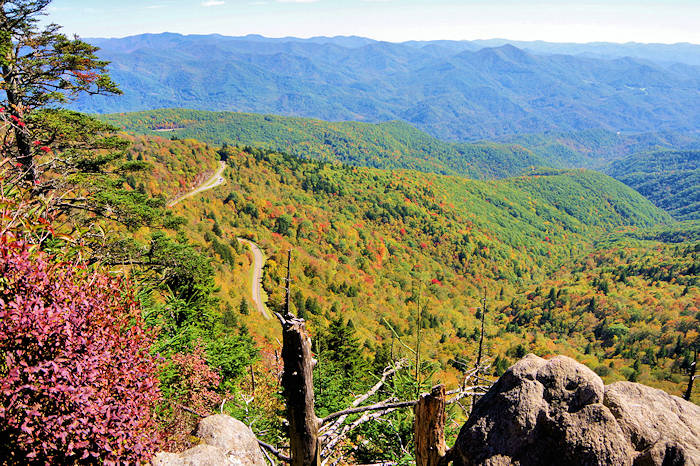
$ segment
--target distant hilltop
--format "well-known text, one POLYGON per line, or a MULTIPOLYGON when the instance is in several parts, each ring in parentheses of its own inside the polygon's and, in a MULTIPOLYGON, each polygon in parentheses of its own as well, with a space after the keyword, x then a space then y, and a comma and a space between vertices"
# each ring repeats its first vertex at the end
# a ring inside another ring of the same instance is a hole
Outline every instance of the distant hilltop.
MULTIPOLYGON (((534 54, 548 55, 553 54, 576 55, 598 58, 611 59, 627 57, 643 59, 663 63, 682 63, 700 67, 700 45, 686 42, 670 44, 629 42, 625 43, 603 42, 574 43, 570 42, 520 41, 502 38, 466 40, 443 40, 388 42, 393 44, 414 46, 420 48, 428 46, 442 47, 457 51, 475 51, 485 48, 499 47, 508 44, 534 54)), ((199 35, 186 35, 166 32, 158 34, 145 34, 116 38, 88 38, 89 42, 102 46, 106 43, 116 41, 139 40, 146 37, 162 38, 166 37, 177 38, 211 38, 217 40, 250 41, 285 43, 292 42, 320 44, 328 44, 349 48, 357 48, 382 42, 387 42, 359 36, 317 36, 309 38, 286 37, 276 38, 266 37, 259 34, 250 34, 243 36, 227 36, 219 34, 199 35)))
POLYGON ((91 39, 92 43, 101 47, 100 56, 112 61, 111 73, 126 95, 119 97, 81 98, 73 108, 98 114, 172 107, 264 113, 317 118, 334 121, 353 120, 372 122, 404 120, 439 138, 464 141, 546 131, 574 131, 602 129, 614 132, 645 132, 652 131, 697 132, 700 125, 700 46, 689 44, 556 44, 540 42, 475 41, 381 42, 357 37, 268 39, 260 36, 228 37, 217 35, 186 36, 169 33, 140 35, 118 39, 91 39))

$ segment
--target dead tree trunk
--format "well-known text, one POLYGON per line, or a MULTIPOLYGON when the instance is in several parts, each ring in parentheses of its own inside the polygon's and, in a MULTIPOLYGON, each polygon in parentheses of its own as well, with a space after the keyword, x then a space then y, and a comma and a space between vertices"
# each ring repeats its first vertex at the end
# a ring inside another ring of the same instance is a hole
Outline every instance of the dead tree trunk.
POLYGON ((444 432, 446 416, 445 412, 446 400, 445 385, 439 385, 432 388, 431 393, 421 397, 415 407, 414 431, 415 437, 416 466, 438 466, 446 453, 445 436, 444 432))
POLYGON ((289 424, 289 429, 291 461, 291 466, 320 466, 319 419, 315 416, 313 378, 313 360, 311 350, 311 341, 305 326, 305 320, 292 315, 289 308, 290 280, 291 250, 289 252, 286 290, 287 294, 286 298, 285 315, 276 314, 282 325, 283 335, 282 357, 284 365, 282 380, 283 393, 286 400, 287 417, 289 424))
POLYGON ((696 376, 697 360, 697 354, 696 352, 695 359, 690 366, 690 370, 689 379, 686 391, 683 398, 689 402, 692 394, 693 383, 696 376))
POLYGON ((284 363, 282 383, 287 409, 287 416, 289 423, 290 446, 291 452, 291 466, 299 466, 320 465, 320 448, 318 434, 319 423, 314 410, 314 395, 313 386, 311 344, 303 319, 293 317, 283 319, 283 341, 282 356, 284 363))
MULTIPOLYGON (((477 371, 476 375, 479 376, 479 370, 482 366, 481 362, 483 353, 483 347, 485 328, 486 301, 486 290, 484 287, 484 292, 482 300, 481 321, 481 327, 477 359, 476 364, 477 371)), ((477 396, 472 396, 472 411, 478 399, 477 396)))

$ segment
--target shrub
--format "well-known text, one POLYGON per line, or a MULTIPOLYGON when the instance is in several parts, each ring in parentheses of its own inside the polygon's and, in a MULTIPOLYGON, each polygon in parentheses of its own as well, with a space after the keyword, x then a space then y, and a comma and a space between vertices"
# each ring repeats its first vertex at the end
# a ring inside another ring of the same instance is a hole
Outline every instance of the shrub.
POLYGON ((223 400, 216 390, 221 381, 220 375, 207 364, 203 347, 197 345, 191 353, 175 353, 170 360, 163 368, 161 375, 161 384, 163 388, 163 403, 161 408, 163 419, 167 425, 166 430, 168 434, 166 441, 168 450, 181 451, 192 446, 190 435, 198 423, 198 418, 181 409, 185 407, 203 416, 212 413, 223 400))
POLYGON ((139 309, 126 282, 99 272, 90 272, 80 265, 52 261, 46 253, 32 251, 28 245, 4 235, 0 239, 0 444, 4 450, 4 461, 10 464, 44 463, 49 464, 64 464, 80 462, 135 463, 149 459, 159 443, 153 410, 160 397, 157 387, 157 367, 155 359, 148 353, 153 339, 143 330, 139 309))

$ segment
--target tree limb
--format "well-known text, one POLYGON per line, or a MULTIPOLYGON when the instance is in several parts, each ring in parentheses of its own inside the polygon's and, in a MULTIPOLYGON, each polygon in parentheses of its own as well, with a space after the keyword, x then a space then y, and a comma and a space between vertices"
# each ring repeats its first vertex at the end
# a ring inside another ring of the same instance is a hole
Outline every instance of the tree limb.
POLYGON ((346 409, 331 414, 318 420, 320 424, 324 424, 332 420, 345 415, 367 412, 368 411, 375 411, 393 408, 401 408, 413 406, 419 401, 417 400, 408 400, 410 401, 405 401, 389 403, 384 402, 365 406, 346 409))
POLYGON ((271 445, 264 442, 258 439, 257 440, 258 444, 262 447, 268 451, 273 455, 282 461, 286 462, 290 462, 292 460, 291 459, 280 452, 276 448, 271 445))
POLYGON ((353 401, 352 406, 357 407, 365 401, 372 396, 383 386, 387 379, 407 364, 407 359, 402 359, 397 361, 394 366, 390 366, 385 369, 381 376, 380 380, 368 391, 364 394, 358 397, 353 401))
MULTIPOLYGON (((390 408, 385 410, 373 413, 368 412, 350 424, 345 426, 342 430, 330 439, 324 447, 321 453, 322 457, 328 457, 335 446, 357 427, 369 421, 375 420, 398 409, 399 408, 390 408)), ((325 458, 324 463, 329 459, 325 458)))
POLYGON ((392 332, 400 344, 407 349, 412 353, 415 355, 416 354, 415 350, 404 343, 401 340, 398 334, 388 321, 384 318, 382 318, 382 319, 392 332))
MULTIPOLYGON (((386 382, 387 378, 391 376, 407 364, 408 360, 406 359, 401 359, 394 364, 396 365, 387 367, 382 374, 380 380, 365 393, 354 400, 351 405, 353 407, 357 407, 372 396, 377 393, 386 382)), ((325 431, 332 431, 340 427, 347 417, 347 414, 339 417, 330 425, 323 426, 325 431)))
POLYGON ((178 404, 177 407, 189 413, 199 417, 201 418, 205 418, 206 416, 207 415, 203 415, 196 411, 186 406, 178 404))

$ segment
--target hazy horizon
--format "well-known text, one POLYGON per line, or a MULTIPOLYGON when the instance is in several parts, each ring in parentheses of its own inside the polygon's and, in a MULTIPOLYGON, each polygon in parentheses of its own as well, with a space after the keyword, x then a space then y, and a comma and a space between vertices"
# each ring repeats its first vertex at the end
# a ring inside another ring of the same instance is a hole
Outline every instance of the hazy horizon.
POLYGON ((540 0, 534 1, 508 0, 225 0, 123 0, 117 4, 111 1, 55 0, 51 5, 47 20, 63 25, 66 33, 87 37, 118 38, 147 33, 216 34, 235 37, 256 34, 271 38, 298 38, 355 36, 390 42, 445 40, 487 40, 505 37, 510 41, 539 41, 561 43, 584 43, 607 42, 621 44, 632 42, 650 44, 700 43, 700 28, 696 27, 700 14, 700 2, 689 0, 627 0, 605 1, 540 0))
POLYGON ((621 42, 601 41, 575 42, 571 41, 561 42, 545 40, 523 40, 504 37, 491 37, 471 39, 413 39, 397 41, 379 39, 366 36, 354 35, 315 35, 303 37, 301 36, 269 36, 257 33, 251 33, 239 35, 235 35, 219 33, 184 33, 168 30, 156 32, 148 32, 118 36, 80 36, 86 39, 122 39, 145 35, 152 35, 173 34, 185 37, 192 36, 196 37, 215 36, 234 38, 256 37, 273 40, 302 40, 325 39, 353 38, 381 42, 385 42, 399 44, 413 42, 437 42, 441 41, 456 42, 490 42, 501 41, 509 43, 514 42, 537 43, 566 44, 586 45, 603 44, 628 45, 695 45, 700 46, 700 43, 688 42, 675 42, 671 43, 657 42, 647 42, 633 41, 621 42))

